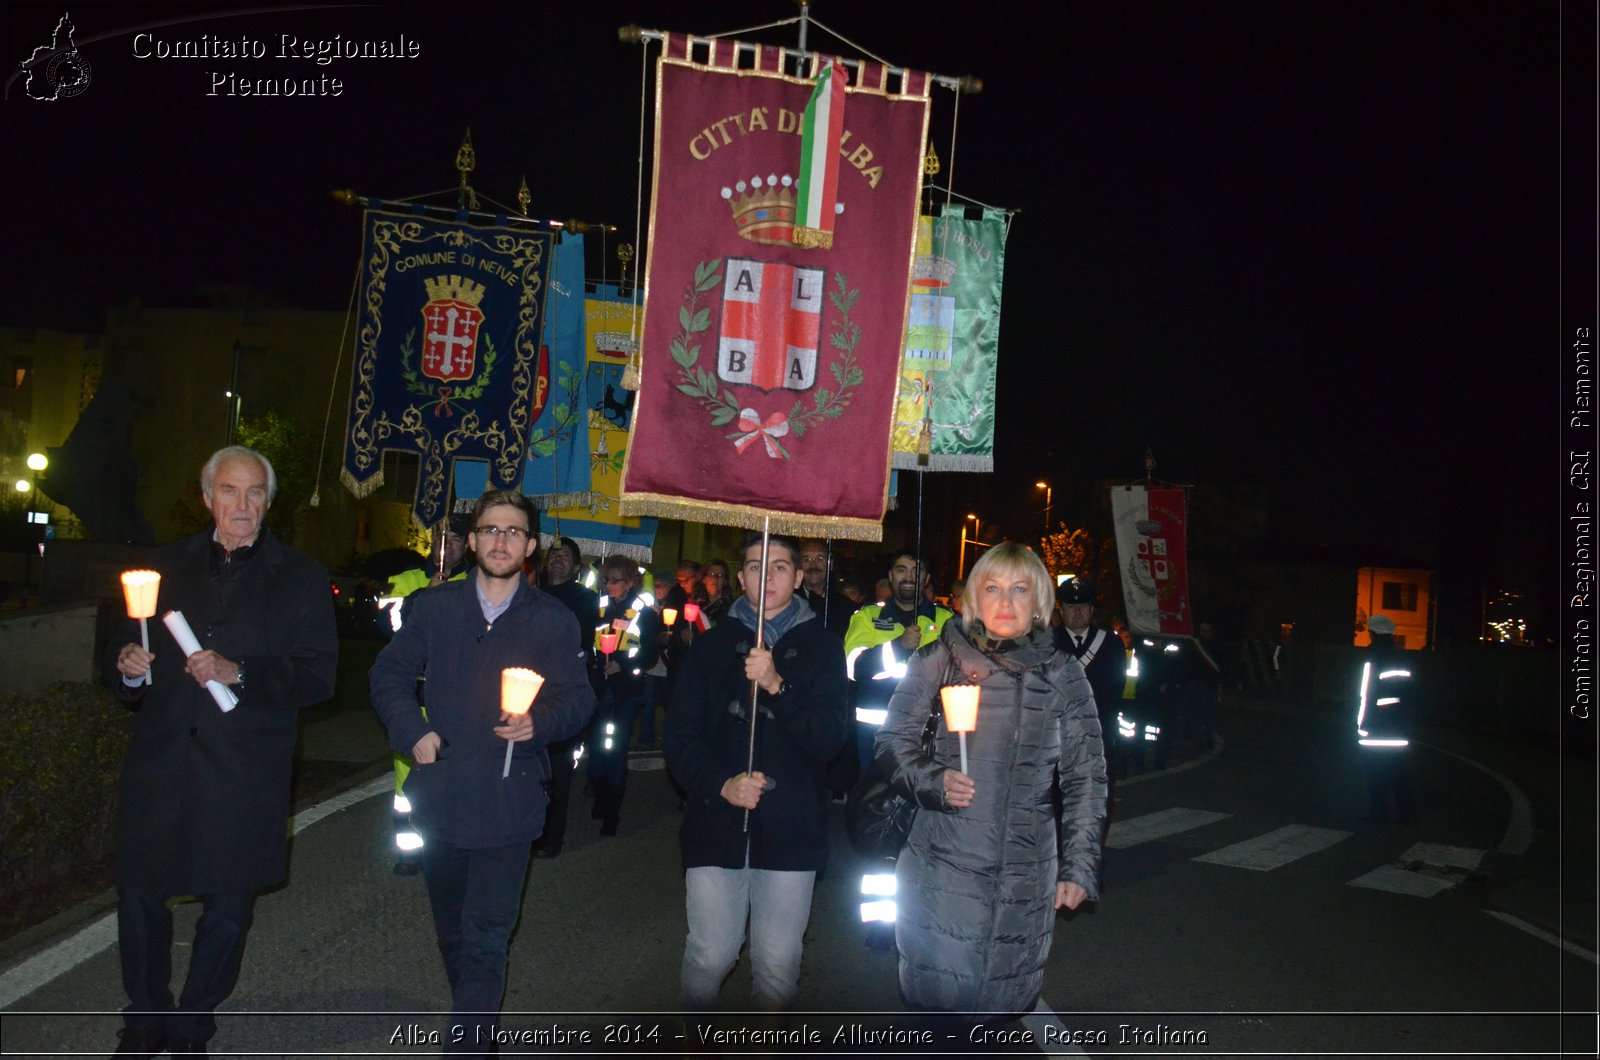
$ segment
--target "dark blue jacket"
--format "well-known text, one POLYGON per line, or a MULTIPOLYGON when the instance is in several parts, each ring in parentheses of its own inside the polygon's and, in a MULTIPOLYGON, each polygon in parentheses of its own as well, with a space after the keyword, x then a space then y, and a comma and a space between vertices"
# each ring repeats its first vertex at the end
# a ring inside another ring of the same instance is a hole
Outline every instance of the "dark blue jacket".
POLYGON ((826 779, 826 763, 843 745, 849 731, 846 709, 847 686, 842 645, 814 616, 793 626, 773 647, 775 670, 792 688, 781 697, 759 693, 754 768, 777 782, 751 813, 748 838, 743 830, 744 811, 721 798, 721 787, 730 778, 745 771, 749 748, 748 706, 751 684, 744 676, 744 660, 754 641, 753 632, 731 614, 721 624, 696 638, 676 682, 665 729, 664 744, 667 766, 687 792, 681 839, 684 867, 743 867, 747 837, 751 868, 781 871, 814 871, 823 868, 827 855, 829 791, 826 779))
POLYGON ((417 595, 413 613, 378 657, 369 675, 372 704, 386 728, 392 749, 408 756, 422 735, 436 730, 446 743, 438 762, 413 767, 404 788, 413 805, 412 820, 423 836, 472 850, 533 840, 541 834, 548 799, 542 783, 551 776, 546 745, 574 735, 586 725, 594 709, 594 696, 586 676, 578 629, 567 607, 542 591, 519 583, 509 607, 491 626, 485 622, 475 589, 479 573, 475 569, 464 581, 447 583, 417 595), (502 668, 529 667, 546 679, 532 706, 534 738, 515 745, 510 777, 501 778, 506 744, 491 731, 499 723, 502 668), (426 720, 417 695, 417 677, 426 676, 426 720))

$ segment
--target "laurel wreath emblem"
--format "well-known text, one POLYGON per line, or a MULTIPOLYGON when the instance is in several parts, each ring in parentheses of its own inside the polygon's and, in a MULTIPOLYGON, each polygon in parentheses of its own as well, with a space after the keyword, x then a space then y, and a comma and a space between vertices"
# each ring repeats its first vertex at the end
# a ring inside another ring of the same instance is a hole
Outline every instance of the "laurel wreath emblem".
MULTIPOLYGON (((720 258, 697 263, 693 281, 686 289, 679 316, 680 332, 672 341, 669 351, 680 369, 677 390, 700 404, 709 414, 709 424, 714 427, 725 426, 740 418, 742 409, 731 389, 721 386, 714 373, 698 366, 703 344, 698 337, 711 327, 711 308, 699 303, 722 283, 720 258)), ((784 419, 788 435, 797 440, 825 420, 838 419, 849 405, 855 389, 865 376, 854 354, 863 333, 850 316, 860 292, 849 288, 845 274, 835 271, 828 299, 840 316, 832 324, 828 342, 838 354, 828 366, 838 389, 816 388, 809 398, 800 397, 784 419)), ((778 437, 767 433, 762 437, 770 454, 793 459, 778 437)), ((724 437, 742 448, 753 435, 742 429, 724 437)))
POLYGON ((498 354, 490 335, 480 334, 485 348, 481 370, 475 379, 465 386, 435 386, 422 379, 411 363, 416 351, 417 329, 413 328, 400 345, 402 376, 407 390, 413 394, 436 399, 432 402, 435 415, 450 415, 453 411, 449 406, 449 401, 473 401, 481 398, 490 378, 498 354))

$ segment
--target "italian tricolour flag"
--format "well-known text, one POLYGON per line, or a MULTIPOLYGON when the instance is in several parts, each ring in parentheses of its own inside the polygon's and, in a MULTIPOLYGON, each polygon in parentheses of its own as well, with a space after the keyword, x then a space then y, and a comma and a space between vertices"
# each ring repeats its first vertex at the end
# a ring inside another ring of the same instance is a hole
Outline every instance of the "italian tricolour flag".
POLYGON ((802 118, 802 152, 796 208, 797 214, 791 240, 797 245, 831 248, 838 190, 839 148, 843 133, 843 117, 847 74, 842 64, 830 61, 821 71, 802 118))

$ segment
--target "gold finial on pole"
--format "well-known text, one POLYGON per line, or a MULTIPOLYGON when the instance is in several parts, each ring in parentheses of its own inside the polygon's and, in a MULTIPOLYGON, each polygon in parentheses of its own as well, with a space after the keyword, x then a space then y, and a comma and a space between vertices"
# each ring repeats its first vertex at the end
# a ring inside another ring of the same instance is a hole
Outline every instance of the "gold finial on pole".
POLYGON ((929 177, 936 176, 941 171, 941 163, 938 154, 930 141, 923 163, 924 175, 929 177))
POLYGON ((628 268, 634 257, 634 246, 629 243, 622 243, 617 246, 616 255, 621 265, 621 274, 619 282, 619 292, 626 293, 628 289, 628 268))
POLYGON ((531 194, 529 190, 525 175, 523 175, 516 197, 522 217, 528 217, 528 207, 531 200, 531 194))
POLYGON ((476 163, 475 151, 472 144, 470 127, 469 126, 456 155, 455 165, 460 175, 459 194, 458 205, 460 209, 477 209, 479 205, 475 192, 468 183, 468 175, 475 169, 476 163))

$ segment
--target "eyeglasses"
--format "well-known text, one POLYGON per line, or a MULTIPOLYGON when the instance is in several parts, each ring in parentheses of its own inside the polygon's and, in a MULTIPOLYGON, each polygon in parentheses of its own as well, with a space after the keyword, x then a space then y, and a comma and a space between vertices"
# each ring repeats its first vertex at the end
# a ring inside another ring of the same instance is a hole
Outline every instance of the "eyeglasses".
POLYGON ((615 584, 626 584, 631 580, 626 577, 609 577, 604 580, 604 584, 608 585, 615 584))
POLYGON ((489 525, 475 527, 475 533, 489 537, 492 540, 499 540, 502 536, 511 543, 518 543, 529 537, 530 530, 519 527, 502 527, 489 525))

